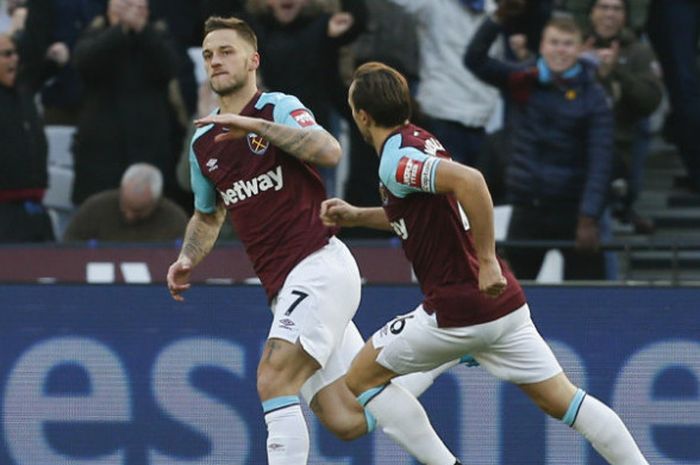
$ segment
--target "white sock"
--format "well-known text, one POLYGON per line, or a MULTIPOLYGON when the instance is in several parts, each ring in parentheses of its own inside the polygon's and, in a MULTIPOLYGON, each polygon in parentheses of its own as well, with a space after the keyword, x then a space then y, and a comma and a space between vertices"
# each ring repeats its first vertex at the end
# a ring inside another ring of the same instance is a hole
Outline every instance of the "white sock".
POLYGON ((455 457, 447 448, 435 432, 422 405, 406 390, 400 386, 390 383, 383 388, 375 388, 360 395, 358 399, 374 416, 384 432, 404 448, 419 461, 427 465, 454 465, 456 461, 455 457))
POLYGON ((308 430, 297 397, 297 403, 270 410, 265 413, 265 420, 268 432, 267 443, 268 465, 306 465, 309 452, 309 439, 308 430))
POLYGON ((444 364, 430 371, 424 372, 417 372, 393 378, 391 382, 400 385, 412 394, 416 398, 422 395, 433 383, 435 379, 443 373, 460 362, 460 359, 455 359, 444 364))
POLYGON ((594 449, 612 465, 649 465, 631 435, 622 421, 614 411, 594 397, 586 394, 583 390, 579 389, 571 404, 563 421, 580 433, 590 442, 594 449))

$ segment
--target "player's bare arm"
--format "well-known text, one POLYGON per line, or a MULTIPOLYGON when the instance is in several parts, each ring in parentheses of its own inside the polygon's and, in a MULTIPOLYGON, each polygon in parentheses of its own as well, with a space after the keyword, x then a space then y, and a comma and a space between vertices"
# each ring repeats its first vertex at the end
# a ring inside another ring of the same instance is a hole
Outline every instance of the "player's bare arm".
POLYGON ((173 298, 178 301, 184 300, 181 294, 190 287, 189 279, 192 269, 211 251, 218 236, 226 215, 226 210, 219 204, 214 213, 209 214, 196 211, 190 220, 186 229, 184 241, 179 257, 169 268, 167 278, 168 288, 173 298))
POLYGON ((392 230, 391 226, 382 207, 357 207, 339 198, 332 198, 324 201, 321 205, 320 217, 325 225, 330 226, 353 227, 364 227, 382 230, 392 230))
POLYGON ((220 124, 228 128, 228 132, 216 136, 216 142, 243 137, 249 132, 253 132, 261 136, 277 147, 299 159, 316 165, 332 167, 338 164, 342 152, 339 142, 330 134, 324 130, 308 128, 296 128, 261 119, 232 114, 222 114, 218 115, 212 115, 196 120, 195 125, 199 127, 209 124, 220 124))
POLYGON ((481 291, 491 296, 499 296, 503 291, 507 284, 496 256, 493 211, 493 203, 485 181, 481 173, 475 169, 447 160, 442 160, 437 169, 435 181, 436 191, 440 193, 448 193, 453 194, 464 211, 468 218, 480 266, 479 277, 479 286, 481 291))
POLYGON ((210 214, 196 211, 187 226, 180 257, 189 260, 192 266, 196 266, 212 249, 225 219, 226 211, 222 205, 218 203, 216 211, 210 214))

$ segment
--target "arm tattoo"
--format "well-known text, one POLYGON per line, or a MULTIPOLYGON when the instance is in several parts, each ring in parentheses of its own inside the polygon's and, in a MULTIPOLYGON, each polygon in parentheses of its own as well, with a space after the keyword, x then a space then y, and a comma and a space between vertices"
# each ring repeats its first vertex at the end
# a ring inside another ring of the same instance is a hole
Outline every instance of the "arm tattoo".
POLYGON ((225 210, 218 208, 216 212, 211 215, 195 214, 190 221, 186 230, 182 248, 181 254, 187 257, 191 260, 193 265, 198 264, 212 249, 215 242, 218 237, 221 226, 225 217, 225 210))
POLYGON ((277 345, 275 340, 270 338, 267 342, 266 346, 267 352, 265 359, 265 361, 269 362, 271 360, 273 351, 277 348, 277 345))
POLYGON ((286 152, 304 161, 312 163, 318 163, 325 148, 328 143, 327 135, 326 131, 313 130, 290 127, 268 121, 263 121, 261 128, 261 136, 267 139, 274 145, 286 152))

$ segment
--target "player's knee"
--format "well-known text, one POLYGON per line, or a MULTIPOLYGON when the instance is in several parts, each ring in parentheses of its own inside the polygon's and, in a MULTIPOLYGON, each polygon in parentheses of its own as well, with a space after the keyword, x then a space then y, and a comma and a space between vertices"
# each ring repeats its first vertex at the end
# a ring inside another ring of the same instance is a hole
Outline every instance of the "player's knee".
POLYGON ((358 377, 353 375, 352 373, 347 373, 345 380, 346 385, 353 395, 357 397, 369 388, 364 385, 366 384, 363 380, 358 377))
POLYGON ((257 378, 257 389, 260 399, 265 400, 278 396, 282 391, 288 385, 285 379, 284 380, 276 370, 266 369, 258 369, 257 378))

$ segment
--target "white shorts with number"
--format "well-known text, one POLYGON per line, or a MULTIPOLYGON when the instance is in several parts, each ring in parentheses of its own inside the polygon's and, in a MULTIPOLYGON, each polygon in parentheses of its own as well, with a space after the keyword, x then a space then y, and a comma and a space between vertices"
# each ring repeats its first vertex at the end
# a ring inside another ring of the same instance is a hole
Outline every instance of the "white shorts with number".
POLYGON ((399 374, 405 374, 418 371, 426 371, 467 354, 471 355, 489 372, 500 379, 518 384, 526 384, 544 381, 561 372, 562 368, 548 345, 537 331, 531 319, 527 304, 517 310, 494 321, 476 325, 456 328, 438 328, 435 315, 428 315, 421 306, 409 314, 397 317, 374 334, 372 340, 374 347, 381 350, 377 358, 379 364, 399 374))
POLYGON ((360 302, 361 286, 360 274, 353 256, 343 242, 333 236, 327 245, 302 260, 288 275, 283 286, 272 303, 273 319, 268 338, 278 338, 294 343, 300 341, 302 348, 321 365, 322 369, 316 372, 302 387, 301 393, 307 402, 322 388, 336 380, 347 372, 351 362, 363 345, 363 340, 352 320, 360 302))

